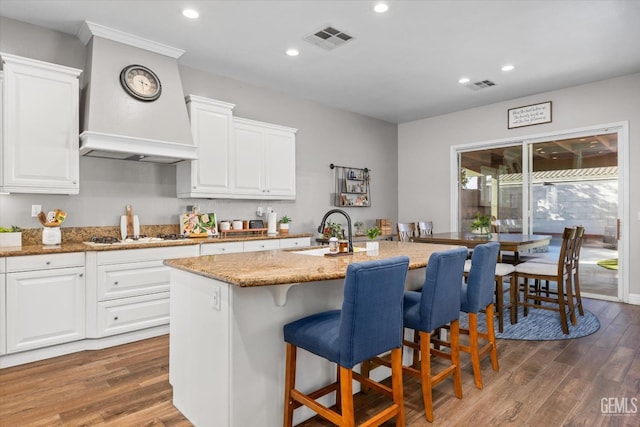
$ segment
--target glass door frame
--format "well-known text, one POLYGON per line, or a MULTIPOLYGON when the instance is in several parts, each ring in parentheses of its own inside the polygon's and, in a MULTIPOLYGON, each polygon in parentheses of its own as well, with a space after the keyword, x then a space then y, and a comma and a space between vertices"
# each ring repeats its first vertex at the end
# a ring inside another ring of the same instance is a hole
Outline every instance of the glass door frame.
MULTIPOLYGON (((629 302, 629 231, 626 225, 630 219, 628 173, 629 175, 629 121, 617 122, 580 128, 494 140, 455 145, 450 148, 450 192, 451 196, 450 205, 450 222, 452 230, 459 230, 459 188, 460 184, 459 167, 459 154, 463 152, 502 147, 522 145, 523 196, 522 201, 522 228, 523 234, 531 233, 532 197, 530 189, 531 172, 529 167, 531 160, 530 148, 533 144, 558 139, 576 138, 601 133, 618 133, 618 216, 620 223, 620 232, 618 248, 620 262, 618 284, 618 298, 612 298, 616 301, 629 302)), ((600 299, 610 299, 604 296, 600 299)))

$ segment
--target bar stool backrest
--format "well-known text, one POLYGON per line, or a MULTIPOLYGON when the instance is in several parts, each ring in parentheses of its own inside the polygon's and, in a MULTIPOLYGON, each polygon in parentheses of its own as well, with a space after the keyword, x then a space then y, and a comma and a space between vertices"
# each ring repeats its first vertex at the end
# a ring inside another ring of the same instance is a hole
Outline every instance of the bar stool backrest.
POLYGON ((426 271, 426 279, 421 292, 420 311, 420 330, 431 331, 439 327, 459 318, 461 285, 463 279, 464 265, 467 255, 466 247, 433 253, 430 257, 426 271))
POLYGON ((362 361, 370 359, 393 348, 400 348, 402 344, 403 304, 404 287, 410 258, 404 256, 352 264, 347 267, 344 292, 344 299, 341 313, 339 339, 340 345, 340 366, 351 368, 362 361))

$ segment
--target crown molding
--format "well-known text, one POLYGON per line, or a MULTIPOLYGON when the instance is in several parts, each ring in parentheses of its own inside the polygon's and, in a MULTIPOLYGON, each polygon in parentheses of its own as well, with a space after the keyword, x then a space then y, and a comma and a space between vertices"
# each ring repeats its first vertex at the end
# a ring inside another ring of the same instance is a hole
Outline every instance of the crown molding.
POLYGON ((77 33, 77 37, 86 45, 90 41, 91 37, 96 36, 132 46, 171 57, 176 59, 182 56, 186 51, 176 48, 130 34, 88 21, 84 21, 83 25, 77 33))

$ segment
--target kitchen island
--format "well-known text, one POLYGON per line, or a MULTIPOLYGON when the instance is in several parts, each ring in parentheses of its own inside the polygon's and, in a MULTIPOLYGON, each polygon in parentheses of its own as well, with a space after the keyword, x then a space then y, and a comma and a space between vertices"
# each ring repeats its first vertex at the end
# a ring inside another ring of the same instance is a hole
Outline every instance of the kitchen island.
MULTIPOLYGON (((171 266, 170 381, 173 386, 173 403, 190 421, 199 426, 277 426, 282 424, 285 351, 282 329, 284 324, 312 313, 341 308, 343 296, 343 282, 349 263, 406 255, 411 259, 405 288, 416 289, 423 285, 427 262, 431 253, 455 247, 451 246, 380 241, 377 256, 358 248, 354 254, 327 258, 318 247, 292 251, 281 250, 208 256, 168 260, 164 264, 171 266)), ((301 350, 298 354, 299 372, 296 386, 303 391, 335 380, 335 365, 301 350)), ((299 408, 294 415, 294 422, 298 423, 316 414, 306 408, 299 408)), ((389 375, 382 366, 372 373, 378 380, 389 375)), ((330 406, 330 395, 320 400, 330 406)))

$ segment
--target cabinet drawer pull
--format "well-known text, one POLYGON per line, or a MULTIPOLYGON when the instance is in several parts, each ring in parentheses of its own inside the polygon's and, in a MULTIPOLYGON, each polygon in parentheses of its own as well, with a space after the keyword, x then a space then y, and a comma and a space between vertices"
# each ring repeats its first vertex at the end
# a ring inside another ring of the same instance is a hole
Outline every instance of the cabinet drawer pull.
POLYGON ((45 263, 46 265, 50 265, 52 263, 50 261, 46 261, 45 263))
POLYGON ((83 273, 79 273, 79 277, 83 277, 83 273))
POLYGON ((117 285, 118 285, 118 283, 120 282, 116 281, 114 282, 114 286, 117 285))
POLYGON ((115 316, 114 319, 114 321, 117 321, 118 320, 118 316, 115 316))

